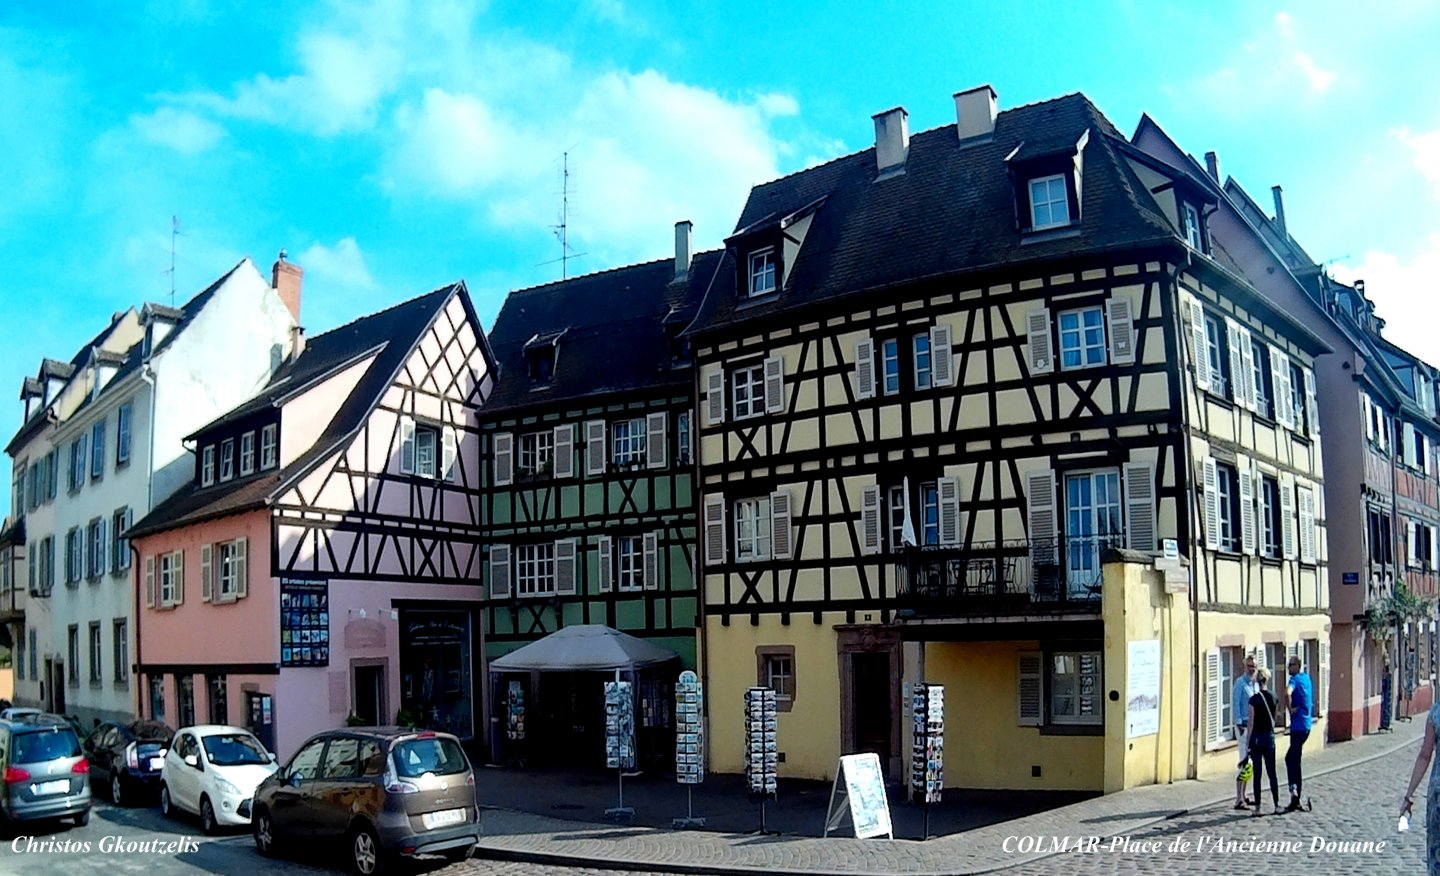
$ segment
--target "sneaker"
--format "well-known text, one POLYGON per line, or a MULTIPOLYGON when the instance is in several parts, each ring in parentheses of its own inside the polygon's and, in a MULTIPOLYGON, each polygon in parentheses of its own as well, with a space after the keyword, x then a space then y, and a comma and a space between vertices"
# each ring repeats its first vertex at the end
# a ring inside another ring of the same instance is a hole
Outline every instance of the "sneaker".
POLYGON ((1273 814, 1278 815, 1283 813, 1289 810, 1282 810, 1277 801, 1274 805, 1273 814))
POLYGON ((1285 809, 1286 812, 1292 812, 1300 810, 1302 807, 1298 798, 1292 798, 1292 799, 1285 809))

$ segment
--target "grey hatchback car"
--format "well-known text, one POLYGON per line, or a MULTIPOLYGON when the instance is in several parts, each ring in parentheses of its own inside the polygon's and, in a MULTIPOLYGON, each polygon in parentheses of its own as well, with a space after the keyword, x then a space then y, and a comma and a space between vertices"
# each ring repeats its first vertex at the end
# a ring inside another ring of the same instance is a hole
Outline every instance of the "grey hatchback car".
POLYGON ((251 822, 255 844, 260 854, 269 856, 285 845, 342 839, 347 866, 361 876, 375 876, 398 858, 422 854, 438 854, 457 862, 469 856, 480 835, 474 772, 457 738, 449 734, 395 727, 354 727, 322 733, 307 740, 284 767, 262 782, 255 792, 251 822))
POLYGON ((60 716, 39 714, 12 721, 0 721, 0 769, 3 773, 3 787, 0 791, 0 823, 70 818, 80 827, 88 823, 92 800, 89 785, 89 765, 72 725, 60 716))

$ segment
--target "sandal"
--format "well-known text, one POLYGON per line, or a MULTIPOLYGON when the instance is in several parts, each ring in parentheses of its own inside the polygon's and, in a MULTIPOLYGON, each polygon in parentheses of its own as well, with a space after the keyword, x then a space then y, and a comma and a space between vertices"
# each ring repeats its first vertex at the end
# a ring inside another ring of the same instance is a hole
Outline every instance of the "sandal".
POLYGON ((1248 803, 1241 802, 1234 804, 1233 809, 1238 811, 1247 810, 1251 808, 1248 803))

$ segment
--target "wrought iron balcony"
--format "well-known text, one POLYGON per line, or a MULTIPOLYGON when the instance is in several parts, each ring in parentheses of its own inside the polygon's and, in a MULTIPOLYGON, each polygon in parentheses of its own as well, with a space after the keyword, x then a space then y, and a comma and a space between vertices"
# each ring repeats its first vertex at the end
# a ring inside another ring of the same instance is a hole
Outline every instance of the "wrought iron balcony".
POLYGON ((1124 536, 1120 532, 1099 536, 1067 537, 1040 542, 1021 539, 996 542, 974 542, 961 547, 912 547, 894 555, 901 570, 901 601, 905 607, 923 615, 1022 613, 1031 608, 1048 612, 1059 610, 1098 610, 1102 579, 1101 560, 1106 549, 1124 547, 1124 536))

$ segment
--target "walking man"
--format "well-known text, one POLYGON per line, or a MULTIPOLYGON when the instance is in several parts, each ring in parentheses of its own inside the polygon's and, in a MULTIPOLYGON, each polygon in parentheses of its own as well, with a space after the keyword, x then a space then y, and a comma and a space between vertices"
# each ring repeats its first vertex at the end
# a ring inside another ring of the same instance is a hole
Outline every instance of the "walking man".
POLYGON ((1253 656, 1247 656, 1245 660, 1244 671, 1235 681, 1232 694, 1232 713, 1235 724, 1235 737, 1237 744, 1239 763, 1237 768, 1235 810, 1248 809, 1246 793, 1247 775, 1251 766, 1248 742, 1248 709, 1250 700, 1258 691, 1255 678, 1256 674, 1256 664, 1253 656))
POLYGON ((1301 671, 1301 662, 1299 656, 1290 656, 1287 665, 1288 676, 1287 699, 1289 713, 1290 741, 1286 754, 1287 778, 1291 796, 1287 811, 1294 811, 1301 808, 1300 798, 1303 782, 1301 763, 1303 746, 1309 735, 1312 726, 1313 698, 1313 688, 1309 675, 1301 671))

